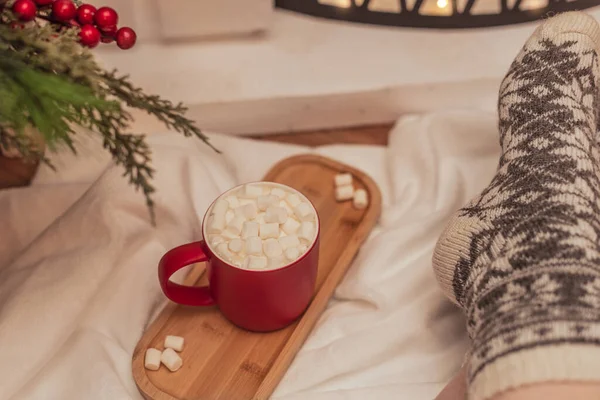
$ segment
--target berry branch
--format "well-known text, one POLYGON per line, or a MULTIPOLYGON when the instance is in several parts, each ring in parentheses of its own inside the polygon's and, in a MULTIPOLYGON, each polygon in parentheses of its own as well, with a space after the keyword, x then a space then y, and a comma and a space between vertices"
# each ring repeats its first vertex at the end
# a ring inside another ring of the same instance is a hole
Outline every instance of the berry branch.
POLYGON ((33 21, 38 19, 64 26, 75 26, 80 28, 80 44, 90 48, 96 47, 100 42, 109 43, 116 41, 118 47, 125 50, 133 47, 138 39, 134 30, 128 27, 118 28, 119 13, 109 7, 102 7, 98 9, 92 5, 68 0, 15 0, 11 8, 17 19, 23 22, 33 21))

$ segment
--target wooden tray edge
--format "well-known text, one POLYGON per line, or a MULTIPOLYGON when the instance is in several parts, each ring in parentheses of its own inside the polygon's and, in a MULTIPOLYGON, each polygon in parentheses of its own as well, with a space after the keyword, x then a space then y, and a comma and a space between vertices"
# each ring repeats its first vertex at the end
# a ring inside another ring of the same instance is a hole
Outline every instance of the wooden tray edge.
MULTIPOLYGON (((316 154, 302 154, 283 159, 269 169, 263 180, 268 181, 273 179, 277 170, 299 162, 314 162, 324 164, 333 169, 351 173, 355 180, 360 180, 368 191, 369 203, 362 220, 354 235, 356 246, 348 246, 341 254, 336 263, 318 292, 314 296, 309 307, 299 321, 293 332, 263 380, 252 400, 266 400, 276 388, 279 381, 282 377, 323 312, 332 294, 350 266, 352 261, 377 222, 381 213, 382 203, 381 193, 375 182, 364 172, 338 161, 316 154), (285 371, 281 375, 278 371, 285 371)), ((180 400, 163 391, 157 387, 148 379, 144 365, 145 352, 150 342, 162 328, 163 321, 167 320, 178 305, 169 301, 165 307, 142 335, 135 348, 132 359, 132 375, 137 388, 144 398, 148 400, 180 400), (156 391, 151 398, 147 392, 147 387, 152 387, 156 391)), ((186 283, 199 281, 204 272, 204 268, 194 267, 185 279, 186 283)))
POLYGON ((283 160, 272 167, 265 177, 266 181, 276 170, 298 162, 318 162, 338 171, 341 165, 344 172, 350 172, 355 180, 359 180, 366 186, 369 196, 369 203, 362 220, 354 235, 356 245, 347 247, 341 254, 319 291, 315 295, 310 305, 296 327, 256 392, 253 400, 265 400, 272 394, 282 376, 272 371, 286 371, 293 360, 299 349, 308 337, 311 331, 325 309, 335 289, 347 271, 362 245, 376 224, 381 212, 382 202, 380 190, 372 178, 365 173, 357 169, 340 162, 319 155, 312 154, 293 156, 283 160))

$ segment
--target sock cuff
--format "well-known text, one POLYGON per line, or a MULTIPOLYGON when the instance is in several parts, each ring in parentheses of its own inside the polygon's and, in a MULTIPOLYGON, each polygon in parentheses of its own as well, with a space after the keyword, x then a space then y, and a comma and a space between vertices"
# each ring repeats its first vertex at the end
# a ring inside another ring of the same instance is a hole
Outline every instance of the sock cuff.
POLYGON ((487 400, 504 391, 526 385, 551 381, 557 382, 562 381, 570 381, 581 382, 598 381, 600 377, 600 346, 589 344, 559 344, 555 345, 543 345, 530 349, 517 351, 504 356, 492 362, 481 370, 472 381, 469 386, 469 400, 487 400))
POLYGON ((540 26, 539 36, 551 38, 560 34, 564 35, 566 33, 579 33, 587 36, 595 43, 600 42, 600 27, 595 18, 585 13, 573 11, 559 14, 551 18, 540 26))

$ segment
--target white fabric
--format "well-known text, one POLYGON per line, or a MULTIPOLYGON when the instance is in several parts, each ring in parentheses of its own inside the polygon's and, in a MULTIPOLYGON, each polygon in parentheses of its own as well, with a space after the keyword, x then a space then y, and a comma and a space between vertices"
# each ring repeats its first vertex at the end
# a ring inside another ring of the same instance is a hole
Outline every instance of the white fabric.
POLYGON ((165 303, 157 281, 156 266, 161 254, 174 246, 200 238, 200 220, 207 206, 219 193, 240 182, 260 179, 273 164, 284 157, 313 151, 355 166, 372 176, 382 189, 384 208, 380 223, 360 252, 330 304, 272 398, 281 400, 388 399, 432 399, 459 367, 467 344, 459 311, 446 301, 435 283, 430 264, 432 250, 443 225, 452 212, 487 185, 495 170, 498 154, 495 115, 470 112, 453 112, 444 114, 406 117, 394 127, 389 147, 337 145, 312 149, 211 134, 213 143, 225 153, 219 157, 200 142, 170 134, 149 137, 154 152, 157 228, 151 228, 142 195, 133 191, 95 141, 86 140, 77 158, 66 152, 54 157, 58 173, 42 167, 31 187, 0 191, 0 399, 141 399, 131 376, 131 354, 143 331, 165 303))

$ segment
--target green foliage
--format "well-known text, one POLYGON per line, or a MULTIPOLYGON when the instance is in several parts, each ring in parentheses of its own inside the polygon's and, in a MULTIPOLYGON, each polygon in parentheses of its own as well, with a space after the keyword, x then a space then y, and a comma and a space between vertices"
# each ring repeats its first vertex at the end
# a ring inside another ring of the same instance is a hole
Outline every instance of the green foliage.
POLYGON ((132 185, 143 192, 154 223, 152 194, 154 190, 151 181, 153 173, 150 150, 143 135, 127 133, 132 118, 124 106, 140 109, 154 116, 168 127, 184 135, 198 138, 214 149, 204 134, 185 116, 186 108, 154 95, 148 95, 132 84, 127 76, 119 76, 116 71, 108 72, 100 68, 89 51, 78 44, 78 29, 49 23, 42 25, 37 24, 23 29, 10 28, 11 13, 5 10, 0 19, 0 144, 9 148, 16 148, 25 156, 39 159, 42 155, 26 132, 27 127, 34 127, 42 136, 51 151, 64 144, 76 152, 72 138, 75 133, 74 126, 79 125, 101 135, 104 148, 109 151, 115 163, 124 167, 124 174, 132 185))

